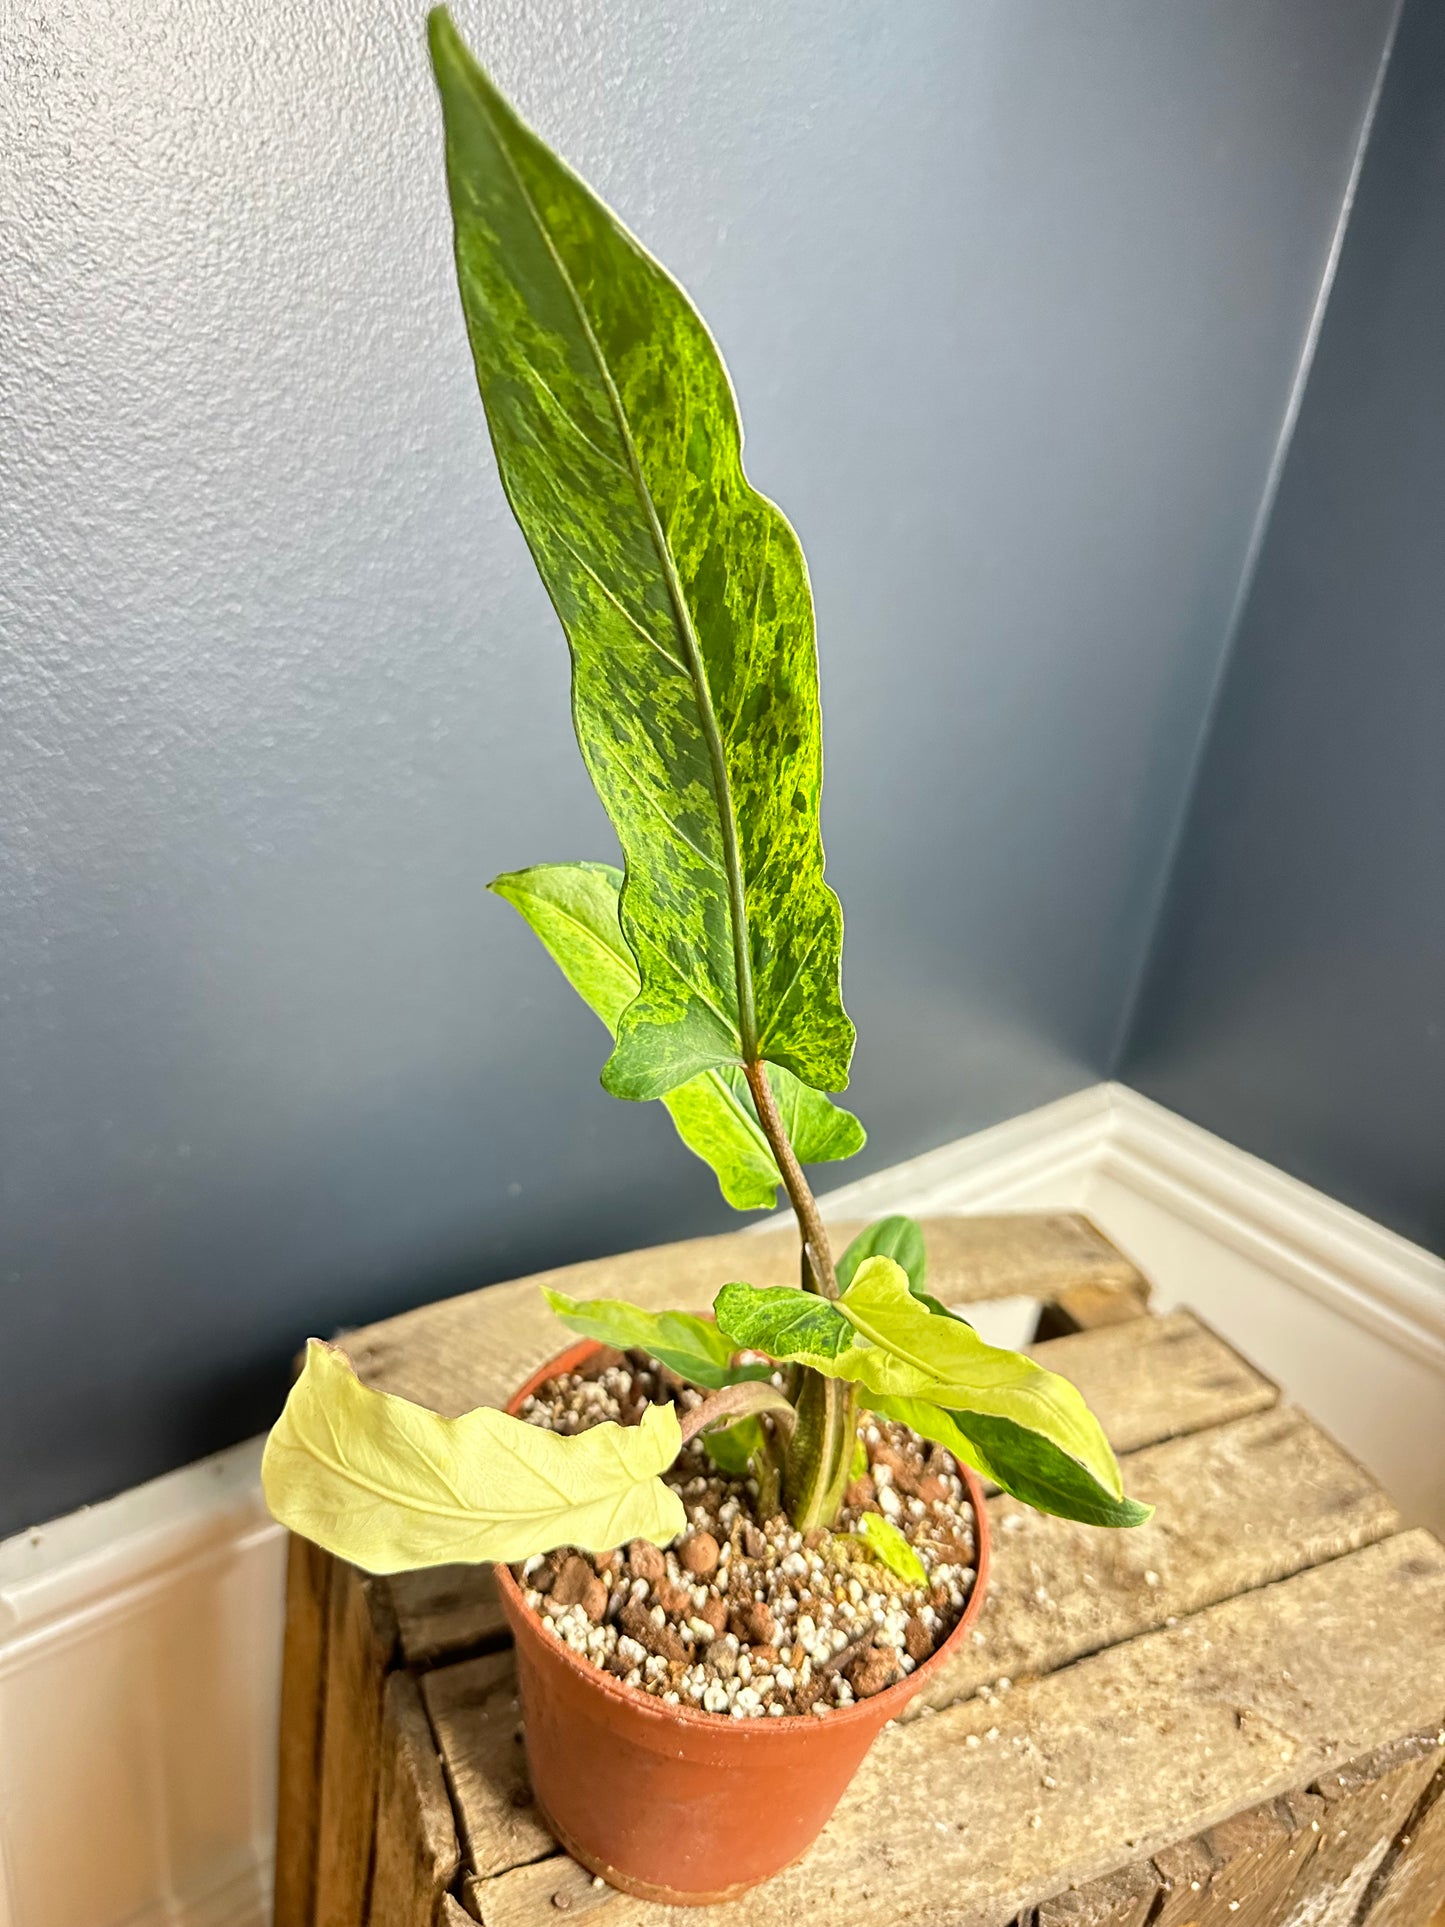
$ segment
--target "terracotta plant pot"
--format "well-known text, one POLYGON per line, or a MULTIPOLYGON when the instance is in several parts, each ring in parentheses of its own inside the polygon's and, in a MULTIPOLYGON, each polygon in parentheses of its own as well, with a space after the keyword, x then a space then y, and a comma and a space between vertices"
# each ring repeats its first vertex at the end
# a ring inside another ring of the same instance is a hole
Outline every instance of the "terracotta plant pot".
MULTIPOLYGON (((988 1525, 981 1488, 971 1471, 960 1467, 977 1520, 977 1578, 961 1619, 941 1648, 902 1682, 826 1716, 734 1719, 667 1705, 601 1671, 544 1630, 507 1568, 496 1568, 501 1597, 515 1640, 528 1762, 536 1802, 549 1827, 572 1856, 611 1885, 636 1896, 677 1904, 703 1904, 735 1897, 799 1859, 822 1830, 876 1735, 964 1641, 982 1603, 989 1565, 988 1525)), ((573 1346, 536 1372, 507 1406, 513 1413, 547 1379, 580 1368, 602 1348, 589 1340, 573 1346)))

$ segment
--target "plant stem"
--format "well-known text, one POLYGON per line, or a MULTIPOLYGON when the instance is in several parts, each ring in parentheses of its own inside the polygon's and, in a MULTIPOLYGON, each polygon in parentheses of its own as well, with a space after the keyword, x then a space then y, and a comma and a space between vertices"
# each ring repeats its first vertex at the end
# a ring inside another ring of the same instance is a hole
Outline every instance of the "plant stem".
MULTIPOLYGON (((799 1417, 784 1454, 782 1495, 794 1527, 803 1530, 834 1523, 845 1485, 858 1418, 855 1389, 807 1368, 800 1369, 795 1403, 799 1417)), ((763 1063, 753 1060, 743 1066, 759 1119, 799 1224, 802 1240, 802 1286, 828 1299, 837 1299, 839 1292, 831 1249, 818 1206, 791 1144, 763 1063)))
POLYGON ((800 1227, 804 1247, 805 1269, 812 1290, 830 1300, 839 1296, 832 1253, 819 1209, 786 1132, 763 1062, 753 1061, 742 1066, 763 1128, 800 1227))

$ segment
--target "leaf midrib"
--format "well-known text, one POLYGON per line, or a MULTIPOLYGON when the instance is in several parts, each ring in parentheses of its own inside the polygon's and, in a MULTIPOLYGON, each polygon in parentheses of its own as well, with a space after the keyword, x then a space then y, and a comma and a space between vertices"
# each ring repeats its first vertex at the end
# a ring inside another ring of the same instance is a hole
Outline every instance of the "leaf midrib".
MULTIPOLYGON (((331 1456, 309 1439, 305 1442, 307 1453, 346 1481, 389 1503, 401 1505, 408 1510, 439 1517, 466 1520, 510 1519, 536 1517, 539 1509, 534 1506, 508 1511, 502 1509, 487 1511, 466 1505, 448 1506, 419 1498, 402 1487, 388 1487, 368 1478, 349 1462, 331 1456)), ((570 1500, 545 1472, 529 1465, 528 1472, 538 1477, 558 1495, 558 1510, 595 1501, 570 1500)), ((428 1459, 427 1464, 436 1476, 443 1476, 428 1459)))
POLYGON ((645 510, 650 537, 660 566, 682 642, 712 772, 721 825, 738 997, 738 1028, 744 1061, 754 1061, 757 1055, 757 1021, 740 847, 724 747, 693 624, 671 552, 640 463, 620 394, 575 285, 536 206, 492 112, 489 99, 472 85, 472 75, 466 75, 522 200, 567 295, 605 391, 624 450, 630 475, 645 510))

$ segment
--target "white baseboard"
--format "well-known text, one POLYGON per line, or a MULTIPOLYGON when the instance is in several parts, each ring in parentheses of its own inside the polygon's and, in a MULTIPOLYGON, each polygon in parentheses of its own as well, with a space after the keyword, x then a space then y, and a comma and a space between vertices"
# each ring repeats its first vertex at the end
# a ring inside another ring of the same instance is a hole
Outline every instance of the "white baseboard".
MULTIPOLYGON (((282 1536, 262 1510, 256 1480, 260 1442, 253 1441, 0 1546, 0 1927, 263 1927, 268 1918, 276 1711, 283 1602, 282 1536)), ((1103 1084, 829 1193, 828 1215, 1045 1208, 1083 1209, 1142 1266, 1163 1306, 1186 1302, 1215 1324, 1372 1467, 1411 1518, 1445 1531, 1445 1262, 1120 1086, 1103 1084)))
POLYGON ((260 1504, 257 1440, 0 1544, 0 1927, 266 1927, 274 1804, 274 1731, 283 1604, 283 1536, 260 1504))

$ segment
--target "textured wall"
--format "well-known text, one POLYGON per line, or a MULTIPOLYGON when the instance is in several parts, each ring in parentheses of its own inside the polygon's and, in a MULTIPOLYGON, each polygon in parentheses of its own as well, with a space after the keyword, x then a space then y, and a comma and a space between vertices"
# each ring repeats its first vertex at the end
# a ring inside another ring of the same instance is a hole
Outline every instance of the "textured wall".
POLYGON ((1145 996, 1123 1065, 1129 1081, 1185 1114, 1445 1254, 1445 520, 1445 12, 1431 0, 1410 0, 1390 65, 1320 343, 1209 743, 1145 996))
MULTIPOLYGON (((449 273, 438 142, 417 6, 16 0, 0 48, 10 161, 0 246, 3 699, 0 912, 4 1222, 0 1525, 60 1510, 259 1426, 301 1336, 529 1266, 718 1224, 724 1209, 655 1113, 615 1106, 595 1086, 604 1040, 483 880, 527 861, 611 853, 567 731, 564 648, 494 480, 449 273)), ((694 289, 729 354, 749 425, 751 470, 800 528, 818 589, 829 768, 824 827, 850 924, 846 991, 862 1037, 853 1092, 884 1163, 1090 1080, 1109 1061, 1393 0, 805 0, 698 7, 676 0, 471 0, 459 19, 521 102, 694 289)))

